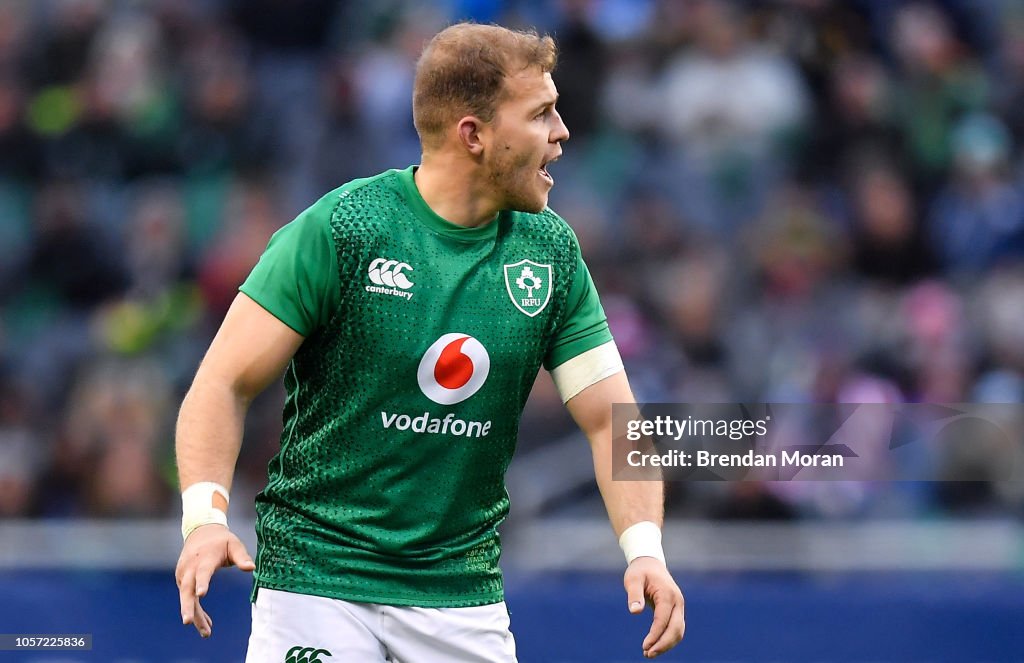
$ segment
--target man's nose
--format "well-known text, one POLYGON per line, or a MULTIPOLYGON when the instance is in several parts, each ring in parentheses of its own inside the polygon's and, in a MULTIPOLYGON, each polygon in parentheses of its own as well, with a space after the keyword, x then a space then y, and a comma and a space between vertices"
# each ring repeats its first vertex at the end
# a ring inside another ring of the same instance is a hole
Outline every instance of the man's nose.
POLYGON ((551 142, 563 142, 568 140, 570 136, 569 132, 565 124, 560 115, 557 111, 554 111, 555 126, 551 138, 551 142))

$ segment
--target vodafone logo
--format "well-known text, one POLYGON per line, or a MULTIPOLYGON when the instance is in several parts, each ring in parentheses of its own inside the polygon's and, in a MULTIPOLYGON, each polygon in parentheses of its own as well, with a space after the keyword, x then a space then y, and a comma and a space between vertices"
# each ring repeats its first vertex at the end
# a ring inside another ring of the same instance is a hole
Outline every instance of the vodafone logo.
POLYGON ((452 405, 468 399, 482 387, 489 373, 490 361, 486 349, 478 340, 464 333, 449 333, 443 335, 428 348, 420 362, 417 375, 418 383, 424 394, 434 402, 444 405, 452 405))

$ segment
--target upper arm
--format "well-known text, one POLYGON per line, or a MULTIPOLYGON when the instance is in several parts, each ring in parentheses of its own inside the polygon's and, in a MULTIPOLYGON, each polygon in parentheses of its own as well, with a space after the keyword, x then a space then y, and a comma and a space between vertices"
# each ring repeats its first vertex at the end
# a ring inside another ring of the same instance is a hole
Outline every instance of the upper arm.
POLYGON ((243 293, 239 293, 233 302, 200 367, 195 381, 212 380, 228 386, 239 397, 249 401, 281 375, 289 362, 304 340, 302 336, 243 293))
POLYGON ((605 313, 588 269, 581 256, 577 253, 577 266, 567 296, 565 313, 550 341, 544 361, 545 368, 552 370, 571 359, 612 340, 605 313))
POLYGON ((592 444, 606 432, 611 430, 612 422, 612 405, 618 403, 634 404, 634 399, 625 372, 621 370, 587 387, 566 402, 566 407, 579 427, 586 435, 592 444))
POLYGON ((300 335, 308 337, 319 327, 327 323, 340 304, 340 288, 336 247, 329 222, 334 196, 328 195, 300 214, 297 218, 274 233, 264 253, 240 288, 248 297, 300 335))
POLYGON ((565 311, 549 343, 543 365, 550 371, 563 402, 568 402, 588 387, 622 370, 623 365, 612 337, 604 310, 588 269, 580 254, 578 244, 573 236, 573 245, 576 255, 576 268, 567 294, 565 311))
POLYGON ((330 319, 340 303, 340 287, 337 271, 337 257, 329 221, 336 196, 328 194, 274 234, 261 258, 240 288, 198 372, 196 381, 211 381, 229 388, 239 397, 250 400, 283 373, 284 369, 304 340, 330 319))

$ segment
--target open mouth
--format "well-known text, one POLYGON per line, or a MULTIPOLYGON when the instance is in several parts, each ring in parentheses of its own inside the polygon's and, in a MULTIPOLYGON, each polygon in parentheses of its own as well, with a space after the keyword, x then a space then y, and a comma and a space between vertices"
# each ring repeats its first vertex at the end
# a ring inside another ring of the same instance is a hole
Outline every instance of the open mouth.
POLYGON ((549 184, 553 185, 553 178, 547 170, 547 166, 555 161, 559 158, 557 156, 554 158, 544 162, 538 170, 538 171, 542 178, 546 180, 549 184))

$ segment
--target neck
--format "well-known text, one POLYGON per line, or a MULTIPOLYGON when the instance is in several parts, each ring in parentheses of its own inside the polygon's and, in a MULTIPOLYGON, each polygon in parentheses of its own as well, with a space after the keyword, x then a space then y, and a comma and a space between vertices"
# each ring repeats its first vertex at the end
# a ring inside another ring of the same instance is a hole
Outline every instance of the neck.
POLYGON ((496 218, 501 208, 479 176, 479 165, 440 152, 422 156, 422 163, 415 172, 414 180, 422 198, 434 212, 449 222, 466 227, 476 227, 488 224, 496 218))

